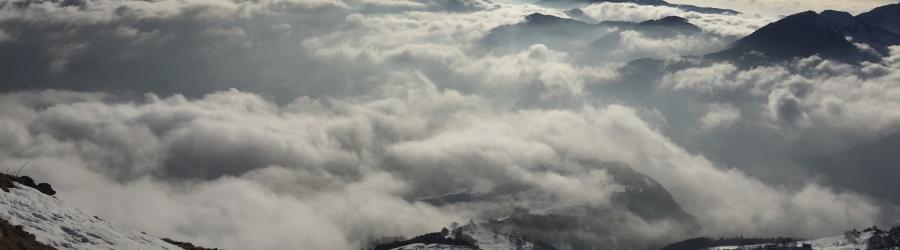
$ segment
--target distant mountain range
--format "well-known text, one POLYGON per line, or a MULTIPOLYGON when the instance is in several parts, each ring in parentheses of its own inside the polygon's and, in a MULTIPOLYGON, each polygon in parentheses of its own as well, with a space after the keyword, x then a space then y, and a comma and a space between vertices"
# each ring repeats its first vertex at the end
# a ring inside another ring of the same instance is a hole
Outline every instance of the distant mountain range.
POLYGON ((733 15, 740 14, 740 12, 734 10, 709 7, 702 7, 693 5, 681 4, 673 4, 663 0, 541 0, 544 2, 574 2, 597 3, 631 3, 640 5, 659 6, 671 7, 680 9, 686 11, 711 14, 724 14, 733 15))
POLYGON ((887 54, 889 46, 900 45, 900 35, 890 30, 897 30, 897 21, 895 17, 900 16, 900 5, 889 5, 855 16, 845 12, 827 10, 820 13, 809 11, 791 15, 763 27, 735 42, 728 49, 706 56, 713 59, 727 60, 750 66, 818 55, 824 58, 833 59, 849 62, 870 61, 880 60, 881 56, 887 54), (889 11, 895 11, 893 15, 888 15, 889 11), (863 48, 854 44, 866 45, 863 48))
MULTIPOLYGON (((865 13, 854 16, 846 12, 828 10, 820 12, 808 11, 788 16, 767 25, 746 36, 735 41, 726 49, 703 56, 708 59, 730 61, 745 67, 775 63, 817 55, 824 58, 853 63, 864 61, 879 61, 883 56, 888 54, 890 46, 900 45, 900 4, 892 4, 879 7, 865 13)), ((523 22, 494 28, 481 42, 491 48, 510 46, 515 50, 534 44, 544 44, 549 47, 570 48, 575 40, 593 40, 593 50, 585 54, 607 50, 608 44, 617 41, 616 37, 624 31, 635 31, 655 38, 702 33, 701 29, 682 17, 672 16, 641 22, 605 21, 594 24, 563 17, 535 13, 526 17, 523 22)), ((644 5, 677 7, 684 9, 711 9, 701 7, 672 4, 662 0, 584 0, 592 3, 607 2, 620 3, 624 2, 644 5)), ((585 16, 579 9, 573 9, 566 13, 576 18, 585 16)))
POLYGON ((675 16, 664 17, 659 19, 640 22, 612 21, 605 21, 597 23, 588 23, 574 19, 538 13, 534 13, 525 17, 523 21, 518 23, 499 26, 493 29, 481 40, 481 44, 492 50, 507 50, 511 52, 519 51, 535 44, 543 44, 550 48, 561 51, 576 49, 581 49, 590 54, 606 52, 618 45, 621 33, 629 31, 636 32, 644 36, 656 38, 667 38, 679 35, 692 35, 701 34, 702 30, 684 18, 675 16))

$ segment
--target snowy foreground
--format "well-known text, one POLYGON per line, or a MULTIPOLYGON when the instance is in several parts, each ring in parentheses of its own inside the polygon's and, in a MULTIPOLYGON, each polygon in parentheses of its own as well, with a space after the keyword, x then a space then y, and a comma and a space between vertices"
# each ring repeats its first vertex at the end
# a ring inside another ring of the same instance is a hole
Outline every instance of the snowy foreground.
MULTIPOLYGON (((870 232, 862 232, 855 241, 848 240, 846 236, 836 236, 806 241, 797 242, 796 245, 799 246, 806 244, 810 245, 813 250, 852 250, 867 249, 867 244, 865 243, 873 234, 870 232)), ((726 250, 749 249, 763 248, 766 244, 760 244, 758 245, 732 246, 723 246, 710 248, 712 250, 726 250)))
POLYGON ((32 188, 16 183, 17 188, 11 188, 9 192, 0 191, 0 216, 11 224, 16 225, 22 225, 24 230, 35 235, 37 240, 57 249, 163 249, 177 250, 182 248, 168 243, 154 236, 116 226, 71 207, 64 202, 54 197, 46 195, 32 188))
MULTIPOLYGON (((529 250, 538 248, 533 243, 518 237, 494 233, 483 227, 468 225, 463 228, 464 234, 477 241, 478 249, 487 250, 529 250)), ((829 237, 813 240, 801 241, 790 244, 797 249, 830 250, 853 250, 868 249, 866 241, 875 234, 871 232, 859 232, 851 241, 845 235, 829 237)), ((467 250, 474 249, 469 247, 440 244, 428 244, 416 243, 394 248, 391 250, 467 250)), ((708 248, 703 248, 710 250, 733 250, 756 249, 767 249, 767 244, 760 244, 756 245, 730 246, 720 246, 708 248)))
MULTIPOLYGON (((64 202, 54 197, 46 195, 32 188, 17 183, 15 188, 11 188, 9 192, 0 191, 0 217, 14 225, 22 225, 24 230, 35 235, 37 240, 58 249, 161 249, 178 250, 182 248, 163 241, 158 237, 116 226, 71 207, 64 202)), ((477 241, 479 249, 490 250, 523 249, 535 249, 535 244, 517 237, 493 233, 486 228, 474 225, 469 225, 462 228, 464 234, 477 241)), ((798 245, 807 244, 818 250, 843 250, 866 249, 866 240, 873 235, 869 232, 861 232, 855 242, 844 236, 837 236, 808 241, 798 242, 798 245)), ((473 248, 461 246, 416 243, 395 248, 399 250, 416 249, 466 250, 473 248)), ((721 250, 742 249, 736 246, 719 246, 711 249, 721 250)), ((743 246, 743 249, 752 249, 754 246, 743 246)))
MULTIPOLYGON (((461 227, 463 234, 476 241, 478 249, 483 250, 530 250, 535 249, 535 245, 531 242, 515 236, 500 234, 492 232, 484 227, 472 224, 461 227)), ((394 248, 391 250, 416 250, 420 249, 425 250, 470 250, 475 248, 464 246, 441 244, 414 243, 394 248)))
POLYGON ((830 250, 846 250, 867 249, 866 240, 870 238, 873 234, 870 232, 862 232, 856 242, 851 242, 844 236, 837 236, 819 239, 818 240, 806 241, 805 243, 812 245, 813 249, 830 250))

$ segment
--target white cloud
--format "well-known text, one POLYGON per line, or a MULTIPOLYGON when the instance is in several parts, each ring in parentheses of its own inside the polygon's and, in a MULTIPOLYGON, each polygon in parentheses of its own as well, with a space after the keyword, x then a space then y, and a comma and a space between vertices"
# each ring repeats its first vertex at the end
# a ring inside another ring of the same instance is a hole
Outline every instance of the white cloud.
POLYGON ((741 117, 740 110, 737 109, 730 105, 713 104, 709 106, 709 111, 701 119, 701 124, 704 129, 712 129, 724 126, 728 126, 738 121, 741 117))

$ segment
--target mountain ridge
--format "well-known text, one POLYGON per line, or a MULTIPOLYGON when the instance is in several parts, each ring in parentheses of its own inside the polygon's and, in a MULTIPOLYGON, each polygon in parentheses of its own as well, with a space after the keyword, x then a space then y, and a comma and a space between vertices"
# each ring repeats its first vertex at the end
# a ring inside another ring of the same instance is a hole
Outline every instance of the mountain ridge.
POLYGON ((807 11, 793 14, 771 23, 734 42, 727 49, 704 56, 716 60, 726 60, 736 62, 745 66, 750 66, 784 61, 818 55, 824 58, 833 59, 853 63, 864 61, 879 61, 882 55, 889 53, 888 47, 900 44, 900 34, 892 32, 859 17, 845 12, 830 10, 826 10, 819 13, 812 11, 807 11), (861 47, 856 44, 861 44, 868 47, 861 47))
POLYGON ((592 3, 629 3, 641 5, 670 7, 680 9, 685 11, 689 11, 707 14, 719 14, 736 15, 741 13, 735 10, 720 8, 711 7, 707 7, 685 4, 676 4, 670 3, 664 0, 568 0, 571 1, 578 1, 592 3))
POLYGON ((892 32, 900 34, 900 3, 891 4, 877 7, 867 12, 857 15, 859 19, 870 24, 875 25, 892 32))

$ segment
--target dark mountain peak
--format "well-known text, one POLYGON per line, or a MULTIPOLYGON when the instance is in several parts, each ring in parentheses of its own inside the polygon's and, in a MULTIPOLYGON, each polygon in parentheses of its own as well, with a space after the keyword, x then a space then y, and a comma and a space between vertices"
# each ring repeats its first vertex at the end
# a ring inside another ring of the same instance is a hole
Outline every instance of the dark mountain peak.
POLYGON ((900 3, 893 3, 895 4, 890 4, 882 6, 877 7, 870 11, 871 12, 893 11, 897 11, 900 10, 900 3))
MULTIPOLYGON (((819 14, 819 15, 826 16, 834 16, 844 18, 853 19, 853 15, 847 12, 834 10, 825 10, 820 13, 819 14)), ((812 11, 807 11, 810 12, 814 12, 812 11)))
POLYGON ((665 24, 684 23, 688 23, 688 20, 682 17, 678 16, 669 16, 654 20, 649 20, 641 22, 642 23, 661 23, 665 24))
POLYGON ((557 22, 562 20, 563 18, 551 15, 548 15, 540 13, 533 13, 525 17, 525 21, 529 23, 540 23, 557 22))
POLYGON ((525 24, 561 24, 565 23, 578 24, 586 24, 577 20, 551 15, 544 14, 540 13, 534 13, 525 17, 525 24))
POLYGON ((646 31, 650 31, 660 33, 665 33, 668 35, 675 35, 670 33, 697 33, 703 30, 692 24, 686 19, 681 17, 675 16, 668 16, 659 19, 653 20, 649 20, 638 23, 637 27, 646 31))
POLYGON ((764 27, 764 28, 770 26, 776 25, 795 24, 803 23, 810 24, 814 23, 819 16, 818 12, 812 11, 806 11, 787 16, 775 22, 764 27))
POLYGON ((845 23, 849 24, 850 23, 854 22, 854 16, 847 12, 832 10, 824 10, 826 11, 822 11, 819 15, 826 19, 834 22, 845 23))
POLYGON ((724 9, 709 7, 704 7, 686 4, 675 4, 662 0, 542 0, 538 2, 551 3, 569 1, 578 1, 590 3, 631 3, 640 5, 661 6, 676 8, 686 11, 690 11, 709 14, 715 14, 736 15, 741 13, 739 12, 728 9, 724 9))
POLYGON ((539 13, 533 13, 524 17, 523 21, 518 23, 503 25, 493 28, 480 42, 488 48, 495 49, 517 51, 528 47, 534 44, 543 44, 549 47, 567 48, 573 46, 570 42, 593 36, 600 29, 608 29, 608 27, 600 25, 589 24, 585 22, 569 18, 539 13))
POLYGON ((674 22, 680 22, 687 23, 688 21, 688 19, 678 16, 669 16, 658 19, 661 21, 674 22))
MULTIPOLYGON (((680 9, 686 11, 691 11, 700 13, 715 14, 725 14, 732 15, 739 14, 739 12, 733 10, 709 7, 705 7, 683 4, 676 4, 670 3, 664 0, 581 0, 583 1, 593 3, 631 3, 640 5, 661 6, 671 7, 680 9)), ((543 0, 546 1, 560 1, 558 0, 543 0)))
POLYGON ((709 55, 708 57, 736 61, 746 64, 755 65, 811 56, 817 54, 823 57, 851 62, 866 60, 879 60, 862 52, 850 42, 867 44, 878 52, 886 53, 888 46, 900 44, 900 35, 894 34, 881 28, 870 25, 845 12, 828 10, 820 13, 809 11, 798 13, 769 24, 759 29, 753 33, 737 41, 727 50, 709 55))
POLYGON ((868 12, 858 15, 857 18, 862 21, 889 31, 895 33, 900 34, 900 2, 895 4, 892 4, 878 7, 868 12))
POLYGON ((784 18, 782 18, 782 20, 792 18, 797 18, 806 17, 817 16, 818 14, 817 12, 810 10, 806 11, 805 11, 790 15, 784 18))
POLYGON ((658 19, 641 22, 643 24, 681 24, 688 23, 690 22, 686 19, 678 16, 669 16, 658 19))
POLYGON ((829 27, 835 30, 840 32, 848 29, 858 23, 854 16, 846 12, 837 11, 831 10, 827 10, 820 13, 819 16, 820 21, 824 26, 829 27))
POLYGON ((594 0, 590 2, 599 3, 607 2, 610 3, 631 3, 643 5, 669 5, 671 4, 663 0, 594 0))

